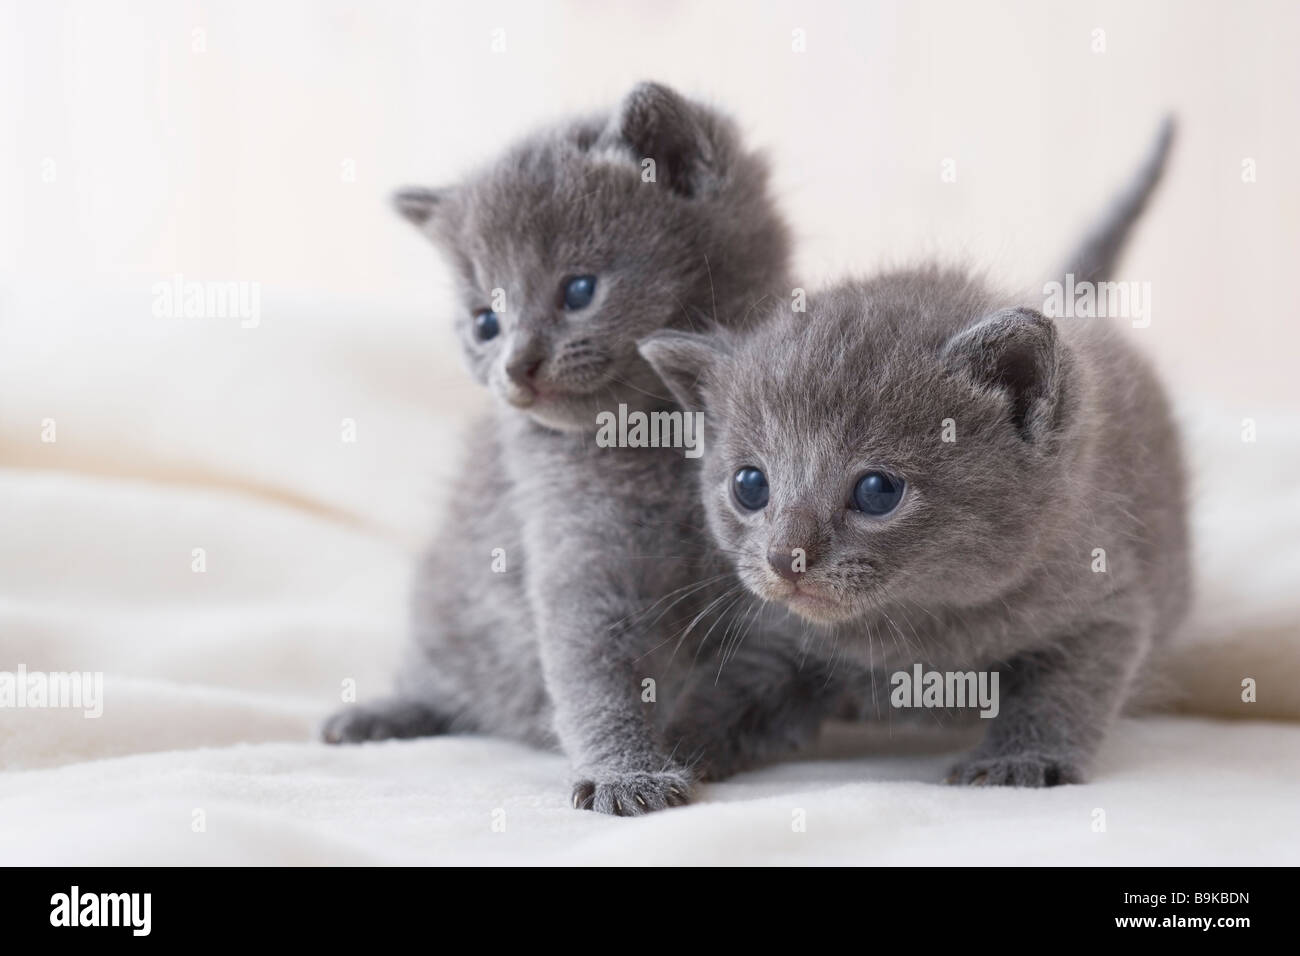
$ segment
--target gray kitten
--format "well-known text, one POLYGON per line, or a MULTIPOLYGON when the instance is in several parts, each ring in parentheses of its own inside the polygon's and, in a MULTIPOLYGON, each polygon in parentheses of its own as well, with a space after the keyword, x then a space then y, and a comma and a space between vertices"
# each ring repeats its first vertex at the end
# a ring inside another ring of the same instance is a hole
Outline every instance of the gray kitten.
POLYGON ((682 760, 662 743, 664 716, 681 694, 690 652, 672 661, 683 631, 677 601, 717 613, 730 570, 696 529, 704 520, 694 494, 698 465, 679 448, 597 447, 597 414, 627 405, 629 412, 671 408, 671 398, 637 349, 636 341, 659 329, 743 323, 769 289, 784 295, 789 242, 768 192, 766 166, 743 143, 729 118, 657 84, 636 87, 612 114, 569 122, 530 137, 465 182, 445 190, 410 189, 397 195, 397 208, 443 250, 455 268, 461 300, 456 323, 471 371, 500 400, 494 416, 476 429, 446 524, 421 561, 413 603, 411 642, 394 697, 340 712, 326 722, 325 740, 345 742, 467 731, 509 736, 542 746, 561 746, 575 767, 574 805, 617 814, 636 814, 685 801, 691 780, 682 760))
MULTIPOLYGON (((1001 677, 1000 709, 979 748, 953 769, 950 782, 1041 787, 1080 781, 1147 654, 1177 626, 1188 600, 1189 564, 1182 461, 1166 398, 1150 368, 1106 318, 1049 319, 1025 303, 1002 296, 968 273, 931 266, 839 285, 809 297, 806 315, 775 307, 762 326, 744 335, 661 332, 641 349, 684 404, 707 407, 711 441, 701 481, 710 530, 752 593, 791 610, 840 652, 881 673, 923 667, 943 672, 993 670, 1001 677)), ((771 732, 804 740, 836 696, 781 691, 782 668, 768 665, 758 693, 753 673, 735 672, 730 714, 722 694, 673 729, 681 737, 715 756, 725 773, 772 748, 771 732)), ((1070 261, 1076 283, 1105 281, 1162 171, 1173 133, 1167 124, 1150 159, 1115 208, 1070 261)))

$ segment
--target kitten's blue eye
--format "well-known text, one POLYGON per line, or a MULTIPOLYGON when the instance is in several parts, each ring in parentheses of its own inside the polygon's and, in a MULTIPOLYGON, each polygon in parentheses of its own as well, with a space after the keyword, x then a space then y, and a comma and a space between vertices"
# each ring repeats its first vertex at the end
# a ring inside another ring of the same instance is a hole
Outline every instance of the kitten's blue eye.
POLYGON ((563 288, 563 300, 565 308, 572 311, 577 311, 585 308, 590 304, 594 296, 596 285, 596 277, 589 275, 573 277, 567 280, 563 288))
POLYGON ((869 515, 882 516, 891 512, 897 507, 903 496, 905 485, 903 479, 874 470, 862 476, 855 487, 853 495, 853 507, 857 510, 869 515))
POLYGON ((500 328, 498 317, 493 311, 484 309, 475 314, 474 321, 474 332, 477 339, 485 342, 494 338, 499 334, 500 328))
POLYGON ((735 497, 739 504, 748 510, 755 511, 765 508, 769 497, 769 489, 767 480, 762 471, 752 467, 743 467, 736 472, 733 482, 733 489, 735 497))

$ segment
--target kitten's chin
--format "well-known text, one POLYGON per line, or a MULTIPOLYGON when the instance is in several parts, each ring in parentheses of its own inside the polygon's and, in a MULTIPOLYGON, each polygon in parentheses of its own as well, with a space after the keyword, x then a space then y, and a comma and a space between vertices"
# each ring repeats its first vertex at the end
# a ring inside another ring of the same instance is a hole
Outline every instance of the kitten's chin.
POLYGON ((860 616, 860 610, 839 599, 829 596, 823 592, 792 585, 781 586, 755 586, 750 583, 750 589, 764 600, 781 605, 798 616, 813 623, 827 625, 843 623, 860 616))
POLYGON ((523 411, 538 425, 549 430, 564 432, 575 432, 588 431, 595 427, 595 416, 587 402, 580 406, 575 402, 567 402, 552 400, 536 403, 523 411))
POLYGON ((562 395, 558 394, 542 395, 531 394, 526 397, 516 394, 509 395, 498 392, 498 397, 515 413, 525 415, 537 425, 548 430, 563 432, 577 432, 593 430, 596 426, 596 402, 591 395, 562 395))
POLYGON ((797 594, 781 599, 781 603, 789 610, 808 621, 818 624, 829 625, 844 623, 859 616, 856 610, 836 601, 797 594))
POLYGON ((594 432, 600 425, 601 412, 612 412, 617 415, 624 406, 628 412, 645 410, 662 404, 661 400, 647 392, 638 392, 604 383, 595 387, 585 387, 582 392, 536 391, 525 394, 498 392, 499 397, 513 408, 526 415, 540 427, 559 432, 594 432))

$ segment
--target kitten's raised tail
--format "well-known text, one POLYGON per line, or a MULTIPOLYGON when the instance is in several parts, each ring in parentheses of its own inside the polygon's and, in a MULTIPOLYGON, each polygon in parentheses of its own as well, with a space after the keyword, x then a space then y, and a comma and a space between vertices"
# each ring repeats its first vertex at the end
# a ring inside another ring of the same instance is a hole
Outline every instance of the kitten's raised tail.
POLYGON ((1161 179, 1175 139, 1176 121, 1171 113, 1162 120, 1154 144, 1135 177, 1113 203, 1103 218, 1093 226, 1056 276, 1073 274, 1075 283, 1088 282, 1095 283, 1109 280, 1134 225, 1143 211, 1161 179))

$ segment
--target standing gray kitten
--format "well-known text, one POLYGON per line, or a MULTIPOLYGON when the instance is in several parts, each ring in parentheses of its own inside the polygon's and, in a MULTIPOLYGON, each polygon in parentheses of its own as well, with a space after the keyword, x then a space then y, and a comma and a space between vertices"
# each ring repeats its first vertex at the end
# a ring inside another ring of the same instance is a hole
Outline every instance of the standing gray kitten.
MULTIPOLYGON (((772 308, 764 325, 742 336, 660 333, 641 349, 687 406, 706 406, 711 439, 701 483, 711 531, 752 593, 792 610, 841 652, 878 671, 998 671, 1001 707, 980 747, 952 771, 951 782, 1040 787, 1080 781, 1149 650, 1177 626, 1188 600, 1189 576, 1183 466, 1165 395, 1149 367, 1106 318, 1051 320, 1022 301, 1009 300, 966 272, 927 267, 839 285, 809 297, 806 315, 772 308)), ((815 725, 835 696, 785 695, 779 668, 768 667, 766 691, 756 695, 753 674, 736 672, 731 715, 721 694, 674 729, 685 741, 717 755, 726 772, 763 747, 764 734, 815 725)), ((1160 176, 1172 136, 1168 125, 1135 183, 1070 262, 1076 284, 1106 281, 1128 233, 1160 176)))
POLYGON ((610 813, 634 815, 686 800, 687 770, 663 743, 659 727, 680 686, 669 664, 681 630, 679 617, 661 614, 693 589, 704 594, 731 574, 702 536, 688 533, 703 521, 693 488, 699 466, 678 448, 604 448, 595 444, 598 412, 669 409, 671 397, 635 347, 638 340, 655 330, 744 322, 767 291, 786 288, 787 231, 768 193, 766 167, 742 143, 732 121, 657 84, 635 87, 613 114, 567 123, 529 138, 463 184, 444 190, 410 190, 397 195, 398 209, 442 249, 456 269, 461 301, 456 322, 471 370, 500 399, 495 416, 477 427, 446 525, 421 561, 413 604, 411 644, 394 697, 339 712, 323 728, 326 741, 347 742, 463 731, 491 733, 564 749, 575 767, 574 805, 610 813))

